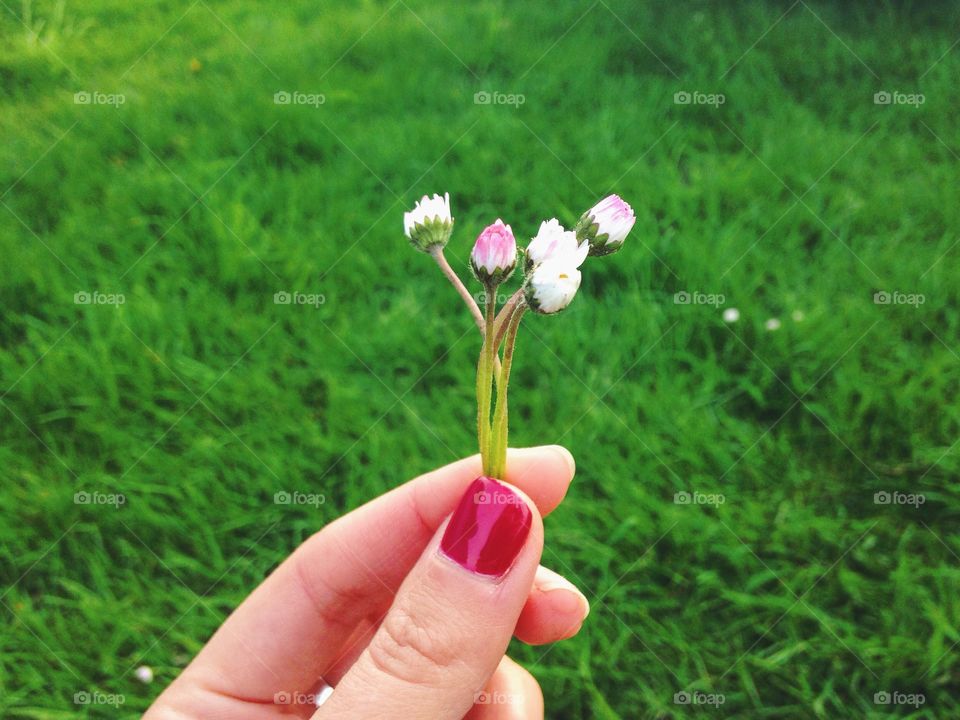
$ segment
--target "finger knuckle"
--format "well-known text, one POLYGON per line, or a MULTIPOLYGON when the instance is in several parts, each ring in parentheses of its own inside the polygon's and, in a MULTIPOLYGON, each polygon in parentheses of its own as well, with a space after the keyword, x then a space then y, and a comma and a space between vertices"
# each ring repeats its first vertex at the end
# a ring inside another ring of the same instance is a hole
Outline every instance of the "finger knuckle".
POLYGON ((421 684, 435 684, 447 675, 449 670, 459 662, 456 653, 440 628, 430 626, 409 612, 395 608, 386 617, 373 641, 368 648, 371 661, 379 671, 406 682, 421 684))
POLYGON ((359 613, 367 596, 363 589, 351 584, 344 585, 333 581, 327 577, 318 564, 318 558, 329 558, 336 550, 327 537, 318 532, 299 547, 290 559, 293 575, 303 594, 314 608, 321 621, 328 627, 350 632, 355 627, 359 613))

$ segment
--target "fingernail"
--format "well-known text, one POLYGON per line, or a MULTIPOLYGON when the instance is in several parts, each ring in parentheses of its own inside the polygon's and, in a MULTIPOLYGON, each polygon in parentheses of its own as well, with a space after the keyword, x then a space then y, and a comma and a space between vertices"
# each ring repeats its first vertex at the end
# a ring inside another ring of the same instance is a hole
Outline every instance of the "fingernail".
POLYGON ((563 577, 548 568, 542 567, 538 570, 536 587, 547 596, 553 609, 560 614, 580 614, 584 620, 589 614, 590 604, 585 595, 575 586, 563 577))
POLYGON ((507 572, 525 543, 531 524, 531 512, 525 501, 516 493, 505 485, 492 478, 481 476, 470 484, 452 515, 440 544, 440 551, 447 557, 471 572, 498 578, 507 572))
POLYGON ((562 456, 568 466, 571 476, 575 475, 576 467, 575 461, 570 451, 565 447, 558 445, 554 445, 553 447, 555 451, 562 456))
POLYGON ((580 614, 583 620, 589 615, 590 609, 590 604, 586 597, 579 590, 563 587, 551 587, 541 587, 542 592, 546 594, 552 606, 556 612, 564 614, 580 614))
POLYGON ((571 590, 567 588, 548 588, 541 588, 548 600, 552 608, 556 613, 564 615, 572 615, 576 614, 584 618, 588 612, 588 604, 580 593, 571 590))

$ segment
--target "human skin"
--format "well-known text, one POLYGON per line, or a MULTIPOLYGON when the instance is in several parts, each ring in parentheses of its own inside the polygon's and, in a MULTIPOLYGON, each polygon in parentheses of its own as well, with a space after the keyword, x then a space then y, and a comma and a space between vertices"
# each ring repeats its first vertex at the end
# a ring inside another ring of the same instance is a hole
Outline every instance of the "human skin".
POLYGON ((550 643, 576 635, 588 612, 587 600, 569 581, 539 564, 543 546, 542 518, 560 504, 575 473, 571 454, 559 445, 509 451, 505 482, 471 487, 481 473, 479 456, 467 458, 409 481, 333 522, 304 542, 233 612, 183 673, 162 693, 145 715, 146 720, 309 718, 513 719, 543 718, 543 697, 535 678, 504 654, 512 635, 529 644, 550 643), (336 689, 318 710, 310 694, 325 682, 336 689), (473 548, 465 546, 462 530, 485 525, 490 539, 480 532, 473 548), (477 487, 492 490, 499 500, 475 493, 477 487), (444 536, 453 513, 455 530, 444 536), (503 514, 490 504, 504 504, 503 514))

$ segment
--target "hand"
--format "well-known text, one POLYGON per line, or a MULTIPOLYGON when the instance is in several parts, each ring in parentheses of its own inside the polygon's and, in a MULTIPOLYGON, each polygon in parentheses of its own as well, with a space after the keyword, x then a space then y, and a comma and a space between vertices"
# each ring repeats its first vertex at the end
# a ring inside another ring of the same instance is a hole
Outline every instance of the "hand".
POLYGON ((585 597, 564 578, 539 565, 543 542, 542 518, 561 502, 574 473, 573 459, 564 448, 550 446, 510 451, 506 483, 491 504, 470 507, 477 501, 471 483, 480 473, 479 456, 465 459, 410 481, 332 523, 303 543, 236 609, 182 674, 166 689, 144 716, 148 720, 183 720, 202 717, 253 720, 284 717, 458 720, 463 717, 501 720, 543 718, 543 698, 535 678, 504 655, 511 636, 535 645, 572 637, 578 631, 589 610, 585 597), (309 694, 328 684, 336 689, 318 710, 309 694), (500 512, 501 523, 483 522, 500 512), (484 527, 492 540, 483 550, 484 527), (450 536, 443 536, 454 513, 450 536))

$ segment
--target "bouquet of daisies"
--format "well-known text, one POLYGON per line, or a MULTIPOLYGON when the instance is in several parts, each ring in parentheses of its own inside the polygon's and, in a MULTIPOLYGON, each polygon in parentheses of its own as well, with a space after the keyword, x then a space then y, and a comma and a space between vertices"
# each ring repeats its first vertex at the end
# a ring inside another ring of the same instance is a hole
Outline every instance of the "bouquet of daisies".
POLYGON ((580 267, 588 257, 609 255, 619 250, 636 219, 631 207, 617 195, 608 196, 582 215, 573 230, 566 230, 556 218, 542 222, 536 235, 524 249, 518 249, 511 226, 498 219, 482 231, 475 242, 470 258, 471 273, 483 287, 480 306, 445 259, 444 249, 452 233, 453 221, 448 194, 425 196, 404 217, 405 234, 415 248, 430 255, 459 293, 473 316, 483 338, 478 364, 476 387, 477 403, 477 434, 484 475, 494 478, 504 478, 508 433, 507 392, 516 339, 521 320, 527 310, 544 315, 552 315, 565 309, 573 299, 581 283, 580 267), (500 286, 511 278, 518 266, 522 269, 522 284, 498 309, 497 302, 500 286))

